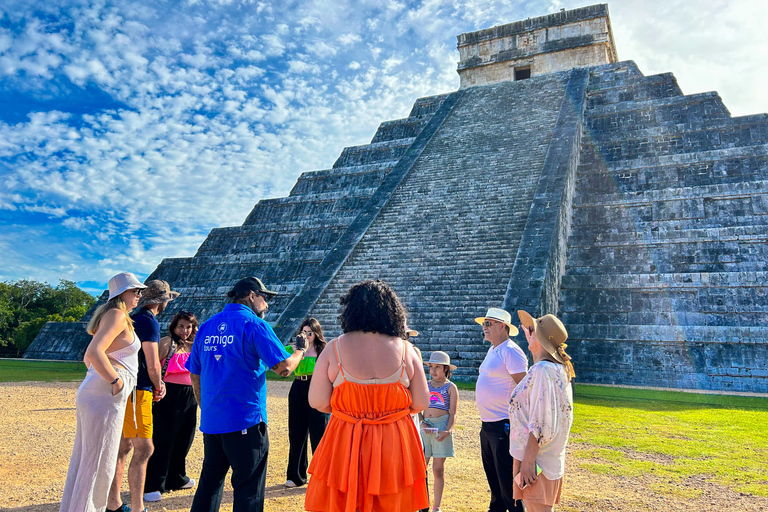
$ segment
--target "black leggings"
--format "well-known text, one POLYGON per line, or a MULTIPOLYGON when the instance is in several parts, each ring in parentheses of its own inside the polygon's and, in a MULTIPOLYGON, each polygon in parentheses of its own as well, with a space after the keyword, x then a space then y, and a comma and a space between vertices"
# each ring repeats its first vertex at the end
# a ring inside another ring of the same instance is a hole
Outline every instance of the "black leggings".
POLYGON ((317 449, 326 427, 329 415, 318 411, 310 406, 308 400, 308 393, 311 379, 301 380, 297 378, 293 383, 289 392, 288 403, 289 416, 288 420, 289 434, 289 458, 287 470, 287 480, 291 480, 298 486, 306 484, 307 480, 308 454, 308 437, 311 442, 313 452, 317 449))

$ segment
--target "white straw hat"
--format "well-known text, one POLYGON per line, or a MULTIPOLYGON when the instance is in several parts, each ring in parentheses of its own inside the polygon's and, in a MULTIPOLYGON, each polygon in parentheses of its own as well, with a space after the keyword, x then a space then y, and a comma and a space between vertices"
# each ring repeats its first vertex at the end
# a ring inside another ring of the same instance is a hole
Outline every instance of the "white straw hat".
POLYGON ((448 365, 451 370, 456 370, 457 366, 450 363, 450 356, 446 352, 440 351, 433 351, 430 356, 429 361, 425 364, 433 364, 448 365))
POLYGON ((135 276, 135 275, 129 272, 122 272, 112 277, 108 282, 109 300, 128 290, 136 288, 143 289, 148 287, 141 283, 135 276))
POLYGON ((510 313, 503 309, 499 308, 489 308, 485 317, 481 317, 475 318, 475 322, 482 325, 485 320, 489 319, 498 321, 503 323, 509 327, 509 336, 517 336, 519 332, 518 328, 512 324, 512 318, 510 313))

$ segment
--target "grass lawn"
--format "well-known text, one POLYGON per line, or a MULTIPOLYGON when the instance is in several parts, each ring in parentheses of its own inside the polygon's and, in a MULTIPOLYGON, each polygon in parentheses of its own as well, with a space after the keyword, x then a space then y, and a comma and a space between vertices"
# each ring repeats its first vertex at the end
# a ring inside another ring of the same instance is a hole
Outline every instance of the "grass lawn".
POLYGON ((735 491, 768 497, 768 399, 748 397, 697 394, 576 385, 575 418, 570 443, 580 449, 576 452, 581 469, 609 475, 626 476, 655 475, 655 490, 663 494, 670 492, 686 497, 696 497, 702 492, 694 485, 684 484, 704 478, 728 487, 735 491))
POLYGON ((19 359, 0 359, 0 382, 9 382, 38 381, 47 382, 78 381, 84 378, 86 371, 85 365, 81 362, 61 361, 35 361, 19 359))

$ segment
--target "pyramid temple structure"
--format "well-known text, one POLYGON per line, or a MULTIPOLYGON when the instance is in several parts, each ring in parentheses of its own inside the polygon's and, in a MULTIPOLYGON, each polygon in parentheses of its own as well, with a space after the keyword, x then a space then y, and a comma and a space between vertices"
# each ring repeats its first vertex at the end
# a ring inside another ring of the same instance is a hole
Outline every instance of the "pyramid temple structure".
MULTIPOLYGON (((369 144, 345 148, 330 169, 303 173, 287 197, 260 200, 241 226, 213 229, 193 257, 164 259, 148 279, 164 279, 182 294, 159 319, 166 325, 178 309, 194 311, 203 320, 223 309, 226 291, 241 277, 254 275, 278 292, 266 317, 286 343, 306 316, 317 316, 330 338, 338 334, 339 299, 354 282, 377 277, 393 285, 409 312, 409 325, 421 333, 415 340, 422 351, 445 350, 459 367, 456 377, 472 381, 488 348, 474 319, 491 306, 560 315, 570 333, 569 345, 579 382, 768 393, 768 114, 732 117, 717 92, 684 95, 671 72, 646 77, 633 61, 618 61, 606 4, 560 12, 458 36, 460 88, 455 92, 417 99, 407 118, 382 122, 369 144)), ((87 347, 86 316, 81 323, 48 323, 24 356, 29 358, 78 359, 87 347)))

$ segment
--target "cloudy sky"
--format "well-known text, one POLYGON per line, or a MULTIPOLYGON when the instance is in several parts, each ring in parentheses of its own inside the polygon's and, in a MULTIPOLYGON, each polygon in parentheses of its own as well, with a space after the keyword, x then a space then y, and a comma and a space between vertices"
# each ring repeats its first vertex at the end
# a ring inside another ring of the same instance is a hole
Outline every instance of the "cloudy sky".
MULTIPOLYGON (((61 279, 73 280, 96 294, 114 273, 128 269, 145 278, 164 257, 192 256, 211 228, 241 224, 258 199, 285 196, 301 172, 329 168, 345 146, 368 143, 380 122, 405 117, 416 98, 458 89, 456 34, 589 4, 572 1, 427 0, 416 2, 388 0, 249 1, 245 0, 125 1, 0 0, 0 281, 28 278, 56 283, 61 279)), ((608 3, 620 60, 635 60, 645 75, 673 71, 686 94, 717 90, 734 116, 768 112, 766 57, 768 53, 768 3, 764 0, 621 0, 608 3)))

